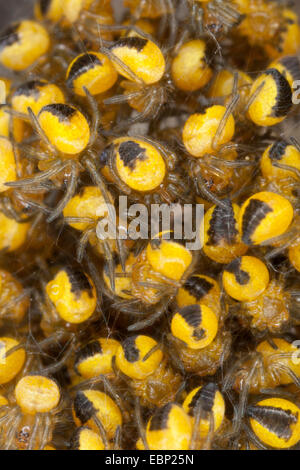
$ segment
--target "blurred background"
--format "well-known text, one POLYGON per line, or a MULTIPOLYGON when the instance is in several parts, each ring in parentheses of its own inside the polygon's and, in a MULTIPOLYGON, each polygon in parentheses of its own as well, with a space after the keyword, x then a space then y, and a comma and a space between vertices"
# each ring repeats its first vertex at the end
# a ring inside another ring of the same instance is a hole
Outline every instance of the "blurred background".
MULTIPOLYGON (((0 0, 0 29, 4 29, 6 25, 15 20, 18 19, 32 16, 33 12, 33 6, 36 0, 0 0)), ((122 0, 112 0, 112 4, 116 5, 122 3, 122 0)))
MULTIPOLYGON (((23 17, 28 17, 32 15, 33 7, 35 0, 0 0, 0 28, 4 28, 10 22, 23 17)), ((300 0, 294 0, 295 8, 300 15, 300 0)), ((114 4, 120 4, 123 0, 112 0, 114 4)), ((268 1, 274 1, 270 0, 268 1)))

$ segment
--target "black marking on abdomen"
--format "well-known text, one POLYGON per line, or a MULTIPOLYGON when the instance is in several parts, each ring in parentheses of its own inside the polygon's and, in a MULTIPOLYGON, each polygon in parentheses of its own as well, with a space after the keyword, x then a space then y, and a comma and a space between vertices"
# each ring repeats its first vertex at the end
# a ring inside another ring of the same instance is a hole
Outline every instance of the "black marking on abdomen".
POLYGON ((278 437, 286 441, 290 439, 292 435, 291 425, 297 422, 298 416, 298 412, 295 416, 290 410, 286 410, 270 406, 253 406, 248 407, 246 411, 246 415, 256 421, 269 431, 273 433, 278 437))
POLYGON ((215 383, 211 382, 211 383, 206 384, 199 390, 196 393, 193 397, 189 405, 189 415, 194 417, 194 411, 198 404, 200 404, 202 410, 207 413, 211 412, 214 405, 215 398, 218 388, 215 383))
POLYGON ((287 142, 282 140, 283 141, 278 141, 274 143, 271 147, 269 151, 269 156, 272 161, 275 160, 281 160, 285 153, 286 149, 289 145, 287 142))
POLYGON ((273 117, 285 117, 291 109, 292 105, 292 91, 290 86, 288 82, 284 76, 276 69, 269 69, 264 73, 267 75, 271 75, 275 82, 277 91, 276 102, 272 109, 270 116, 273 117))
POLYGON ((150 424, 150 426, 149 430, 152 431, 157 431, 167 429, 169 415, 173 405, 172 403, 169 403, 164 406, 158 409, 152 418, 150 424))
POLYGON ((41 112, 48 112, 57 117, 60 122, 67 121, 69 121, 72 116, 76 113, 76 109, 71 107, 68 105, 60 103, 55 103, 57 104, 51 104, 46 106, 42 108, 41 112))
POLYGON ((90 420, 92 416, 96 413, 96 409, 94 407, 92 403, 85 395, 82 391, 78 391, 76 395, 74 401, 74 411, 76 416, 80 421, 83 424, 90 420))
POLYGON ((88 292, 89 296, 92 297, 92 286, 87 276, 82 270, 68 267, 66 267, 65 270, 68 276, 71 286, 71 292, 72 292, 77 295, 84 291, 88 292))
POLYGON ((245 285, 249 282, 250 278, 249 274, 245 271, 241 270, 241 264, 242 258, 240 257, 234 260, 226 267, 225 271, 234 274, 236 281, 241 285, 245 285))
POLYGON ((37 80, 31 80, 33 81, 29 81, 22 84, 15 90, 14 95, 15 96, 28 96, 26 97, 32 96, 35 98, 39 97, 40 91, 37 87, 42 87, 47 85, 47 83, 37 80))
POLYGON ((17 32, 19 28, 20 24, 21 23, 14 23, 7 28, 3 31, 2 31, 0 39, 0 50, 4 49, 5 47, 10 46, 14 44, 20 40, 19 34, 17 32))
POLYGON ((196 304, 192 305, 190 305, 183 308, 179 310, 180 315, 184 318, 187 324, 192 327, 195 328, 199 327, 201 325, 202 317, 201 309, 200 305, 196 304))
POLYGON ((137 362, 139 360, 140 354, 140 353, 136 346, 135 341, 137 337, 138 336, 127 337, 122 343, 122 346, 126 360, 131 363, 137 362))
POLYGON ((123 142, 119 145, 119 149, 118 149, 120 157, 126 167, 127 166, 132 172, 135 168, 137 160, 142 161, 146 159, 145 149, 135 142, 130 140, 123 142))
POLYGON ((72 88, 73 86, 73 82, 81 75, 92 69, 96 66, 100 66, 103 64, 102 63, 99 58, 95 54, 87 53, 77 59, 73 64, 69 72, 67 82, 67 86, 72 88))
POLYGON ((72 437, 70 442, 70 446, 71 450, 80 450, 81 444, 80 439, 81 441, 81 432, 85 430, 90 430, 90 428, 86 426, 82 426, 78 428, 77 428, 74 433, 72 437))
POLYGON ((113 50, 114 48, 125 47, 136 49, 136 51, 140 52, 145 46, 148 42, 148 40, 143 38, 134 36, 135 37, 128 37, 119 39, 116 43, 111 46, 110 49, 113 50))
POLYGON ((204 278, 196 276, 190 276, 192 277, 188 278, 183 287, 184 289, 198 301, 200 300, 208 294, 210 290, 214 287, 212 283, 208 281, 204 278))
POLYGON ((245 244, 250 245, 253 243, 251 237, 254 233, 257 228, 260 224, 265 218, 267 214, 273 211, 273 210, 269 205, 262 201, 258 199, 250 199, 249 203, 244 212, 242 222, 242 240, 245 244))
POLYGON ((78 367, 80 363, 96 355, 97 354, 102 354, 102 350, 101 345, 99 341, 92 341, 78 351, 76 352, 74 364, 74 368, 79 375, 81 375, 79 371, 78 372, 78 367))

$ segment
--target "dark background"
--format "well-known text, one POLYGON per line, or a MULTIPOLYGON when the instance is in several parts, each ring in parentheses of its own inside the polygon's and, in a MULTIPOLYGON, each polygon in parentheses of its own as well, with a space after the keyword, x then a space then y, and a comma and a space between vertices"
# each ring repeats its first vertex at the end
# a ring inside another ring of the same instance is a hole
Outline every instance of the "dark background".
POLYGON ((28 17, 32 16, 33 7, 34 3, 34 0, 0 0, 0 28, 2 29, 12 21, 24 17, 28 17))

